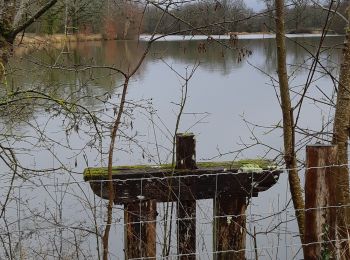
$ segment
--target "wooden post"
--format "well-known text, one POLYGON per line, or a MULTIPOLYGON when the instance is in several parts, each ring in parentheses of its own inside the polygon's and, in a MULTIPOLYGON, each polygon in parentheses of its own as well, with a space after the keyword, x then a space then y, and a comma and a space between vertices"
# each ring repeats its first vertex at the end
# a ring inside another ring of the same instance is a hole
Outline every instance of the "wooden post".
POLYGON ((246 218, 247 198, 243 197, 239 198, 219 195, 214 202, 214 228, 213 232, 214 246, 214 259, 221 260, 238 260, 245 259, 246 233, 246 218))
POLYGON ((336 206, 336 173, 333 167, 329 167, 337 163, 337 146, 331 145, 313 145, 306 147, 306 156, 307 166, 305 180, 305 237, 305 243, 310 245, 306 246, 304 252, 306 260, 320 259, 324 255, 330 255, 332 259, 336 259, 335 254, 335 243, 333 242, 336 238, 336 219, 337 209, 331 206, 336 206))
POLYGON ((148 200, 133 203, 129 203, 124 205, 124 220, 126 224, 124 229, 125 239, 125 259, 139 258, 146 257, 151 259, 156 257, 156 200, 148 200))
MULTIPOLYGON (((177 220, 178 236, 178 254, 183 255, 178 258, 181 259, 195 260, 196 258, 196 200, 181 200, 177 202, 177 214, 178 222, 177 220)), ((176 169, 196 169, 195 146, 195 139, 193 134, 176 134, 176 169)))
POLYGON ((197 168, 196 163, 196 153, 195 142, 195 138, 194 134, 182 134, 180 133, 176 135, 176 169, 195 169, 197 168))

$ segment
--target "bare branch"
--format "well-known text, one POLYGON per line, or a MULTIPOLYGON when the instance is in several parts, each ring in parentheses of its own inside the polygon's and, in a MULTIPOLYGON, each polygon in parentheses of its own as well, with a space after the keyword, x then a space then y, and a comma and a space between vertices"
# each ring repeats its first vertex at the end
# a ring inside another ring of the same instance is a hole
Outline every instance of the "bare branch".
POLYGON ((312 2, 313 3, 319 7, 323 10, 329 12, 334 13, 340 17, 342 19, 348 24, 349 24, 349 20, 346 17, 336 10, 329 8, 327 8, 323 6, 319 3, 317 1, 311 0, 312 2))
POLYGON ((58 0, 50 0, 47 4, 43 6, 30 18, 22 23, 12 30, 11 34, 12 38, 16 38, 14 37, 20 32, 27 28, 29 26, 39 18, 48 10, 53 6, 54 6, 57 1, 58 0))

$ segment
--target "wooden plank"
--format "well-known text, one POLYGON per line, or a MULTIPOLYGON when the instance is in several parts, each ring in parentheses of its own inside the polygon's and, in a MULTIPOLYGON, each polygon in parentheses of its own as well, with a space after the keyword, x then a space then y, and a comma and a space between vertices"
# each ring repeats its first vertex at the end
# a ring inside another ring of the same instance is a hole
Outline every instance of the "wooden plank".
MULTIPOLYGON (((178 259, 183 260, 196 260, 196 198, 192 194, 191 186, 187 179, 179 178, 178 183, 180 187, 178 190, 179 199, 177 202, 177 217, 178 239, 178 254, 180 255, 178 259), (184 198, 181 194, 185 191, 189 195, 184 198)), ((193 134, 176 134, 176 169, 197 169, 196 162, 195 139, 193 134)))
POLYGON ((156 207, 156 200, 148 200, 133 203, 129 203, 124 205, 124 220, 126 224, 124 229, 125 241, 125 258, 127 259, 147 257, 147 259, 155 259, 156 255, 156 214, 157 216, 156 207))
MULTIPOLYGON (((147 199, 153 199, 160 202, 194 199, 212 199, 215 195, 220 194, 242 197, 256 197, 258 193, 266 190, 273 186, 278 180, 281 171, 264 171, 260 173, 237 173, 237 170, 220 170, 207 170, 198 169, 180 174, 174 173, 174 175, 164 175, 157 172, 141 178, 138 177, 132 178, 128 175, 118 174, 118 178, 114 178, 115 196, 115 204, 124 204, 130 202, 138 202, 138 197, 141 193, 147 199)), ((105 199, 108 199, 108 182, 101 180, 93 180, 89 182, 91 187, 95 194, 105 199)))
POLYGON ((238 198, 236 197, 219 195, 214 201, 214 229, 213 233, 214 245, 214 259, 221 260, 238 260, 245 259, 246 233, 246 219, 247 197, 242 197, 238 198))
POLYGON ((307 227, 305 230, 305 243, 310 245, 305 247, 304 253, 307 260, 319 259, 323 255, 329 255, 332 259, 336 259, 336 249, 333 241, 336 239, 336 219, 337 209, 331 206, 336 206, 336 173, 334 167, 328 167, 332 165, 336 165, 337 159, 337 147, 332 145, 314 145, 306 147, 307 169, 305 179, 305 226, 307 227))

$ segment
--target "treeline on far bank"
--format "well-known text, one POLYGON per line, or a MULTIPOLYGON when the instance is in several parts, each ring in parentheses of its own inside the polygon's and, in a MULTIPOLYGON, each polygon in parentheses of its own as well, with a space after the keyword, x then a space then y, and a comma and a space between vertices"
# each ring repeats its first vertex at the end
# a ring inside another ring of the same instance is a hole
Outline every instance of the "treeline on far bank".
MULTIPOLYGON (((141 33, 149 34, 154 33, 163 34, 167 33, 190 34, 224 34, 230 32, 274 32, 274 10, 272 0, 263 0, 266 9, 256 12, 246 6, 243 0, 220 0, 186 1, 182 4, 178 4, 168 9, 168 14, 163 15, 163 10, 149 3, 146 7, 139 2, 104 0, 78 0, 68 1, 60 0, 57 4, 27 30, 28 33, 45 34, 58 34, 62 33, 73 34, 91 34, 100 33, 105 38, 134 39, 141 33)), ((324 27, 327 14, 328 5, 315 3, 308 0, 291 0, 286 9, 286 24, 287 32, 294 33, 309 33, 318 32, 324 27)), ((329 21, 326 26, 330 32, 344 33, 345 21, 339 16, 331 12, 329 21)), ((346 12, 346 4, 344 0, 337 6, 332 6, 332 9, 337 9, 341 14, 346 12)))

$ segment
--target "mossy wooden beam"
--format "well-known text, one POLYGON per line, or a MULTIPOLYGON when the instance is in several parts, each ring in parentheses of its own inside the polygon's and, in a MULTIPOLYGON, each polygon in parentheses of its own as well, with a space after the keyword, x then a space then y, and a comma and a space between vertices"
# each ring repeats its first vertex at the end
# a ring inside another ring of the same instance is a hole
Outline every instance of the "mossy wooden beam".
MULTIPOLYGON (((279 170, 265 170, 261 172, 238 172, 238 169, 229 170, 217 168, 215 169, 198 169, 190 171, 176 172, 172 175, 165 174, 162 172, 157 172, 130 174, 118 174, 118 178, 114 178, 113 184, 115 188, 115 203, 120 204, 137 201, 145 199, 154 199, 158 202, 173 201, 193 199, 208 199, 212 198, 217 194, 224 194, 237 197, 252 197, 257 196, 259 192, 267 190, 277 182, 280 172, 279 170)), ((108 190, 107 188, 108 182, 102 179, 91 179, 89 182, 92 189, 96 195, 106 199, 108 198, 108 190)))
MULTIPOLYGON (((210 161, 206 162, 200 162, 196 164, 198 169, 217 169, 221 171, 225 170, 230 170, 246 172, 269 170, 277 169, 276 165, 270 160, 258 159, 244 159, 246 160, 232 161, 214 162, 210 161)), ((192 170, 187 170, 175 169, 175 167, 170 164, 162 164, 160 165, 141 165, 119 166, 113 167, 112 171, 114 178, 118 178, 124 174, 131 175, 136 174, 135 175, 142 173, 157 173, 171 174, 175 173, 188 172, 192 170)), ((90 167, 85 169, 83 174, 86 181, 93 180, 101 180, 106 179, 108 174, 107 167, 90 167)))

